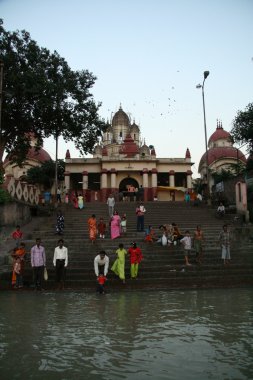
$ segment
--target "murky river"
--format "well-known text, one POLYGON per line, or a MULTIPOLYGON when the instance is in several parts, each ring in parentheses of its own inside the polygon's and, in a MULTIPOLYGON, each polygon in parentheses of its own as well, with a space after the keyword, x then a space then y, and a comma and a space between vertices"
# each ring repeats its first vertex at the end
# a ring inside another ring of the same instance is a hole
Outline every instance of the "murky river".
POLYGON ((111 380, 128 379, 134 380, 151 379, 180 379, 184 380, 229 379, 253 379, 253 289, 217 289, 211 290, 155 292, 117 293, 102 295, 87 293, 67 293, 0 292, 0 380, 24 379, 71 380, 107 379, 111 380))

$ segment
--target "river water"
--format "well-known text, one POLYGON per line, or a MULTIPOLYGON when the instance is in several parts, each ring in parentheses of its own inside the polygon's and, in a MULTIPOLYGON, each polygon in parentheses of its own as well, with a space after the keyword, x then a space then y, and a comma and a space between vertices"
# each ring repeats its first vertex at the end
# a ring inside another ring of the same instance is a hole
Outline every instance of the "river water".
POLYGON ((110 293, 105 295, 77 292, 58 293, 54 292, 0 292, 0 380, 24 379, 49 380, 129 379, 133 380, 156 379, 204 380, 209 379, 235 380, 253 379, 253 289, 216 289, 212 290, 167 291, 110 293))

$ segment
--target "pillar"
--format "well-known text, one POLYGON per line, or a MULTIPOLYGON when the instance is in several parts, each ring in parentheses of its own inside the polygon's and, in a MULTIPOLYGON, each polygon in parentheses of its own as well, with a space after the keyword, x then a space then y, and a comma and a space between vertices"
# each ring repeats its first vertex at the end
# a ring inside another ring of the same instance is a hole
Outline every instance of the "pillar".
POLYGON ((189 170, 186 172, 187 178, 187 187, 189 190, 192 189, 192 172, 193 171, 189 170))
POLYGON ((66 193, 69 193, 70 187, 70 172, 64 172, 64 185, 66 189, 66 193))
POLYGON ((117 191, 117 187, 116 183, 117 171, 116 172, 115 168, 113 168, 110 170, 111 174, 111 191, 114 195, 117 191))
POLYGON ((102 169, 101 174, 101 198, 102 202, 105 202, 107 198, 107 186, 108 188, 107 181, 107 169, 102 169))
POLYGON ((156 196, 157 198, 157 169, 155 168, 153 168, 151 172, 152 173, 151 175, 151 179, 152 195, 152 199, 153 201, 156 196))
POLYGON ((143 185, 144 193, 143 198, 144 196, 144 201, 147 201, 148 199, 148 169, 146 168, 144 168, 142 172, 143 176, 143 185))
POLYGON ((171 187, 175 187, 175 172, 174 170, 170 170, 169 173, 169 186, 171 187))

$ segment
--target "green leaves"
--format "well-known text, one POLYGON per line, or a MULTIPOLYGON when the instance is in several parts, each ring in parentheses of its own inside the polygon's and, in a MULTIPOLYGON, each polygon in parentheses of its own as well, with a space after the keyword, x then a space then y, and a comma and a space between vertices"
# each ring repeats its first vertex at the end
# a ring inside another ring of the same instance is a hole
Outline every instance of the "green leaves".
POLYGON ((90 91, 95 82, 96 78, 93 74, 86 70, 76 71, 71 70, 66 61, 55 50, 52 54, 48 49, 40 47, 31 37, 29 33, 25 31, 8 32, 3 28, 3 24, 0 19, 0 58, 4 63, 2 125, 0 137, 0 159, 2 160, 3 150, 12 153, 13 160, 19 163, 23 161, 29 148, 29 134, 33 132, 40 142, 46 137, 62 135, 65 141, 73 141, 82 154, 90 153, 102 132, 106 127, 105 122, 99 117, 98 112, 101 104, 95 102, 90 91))
POLYGON ((237 115, 234 120, 233 123, 233 127, 231 133, 233 140, 238 143, 242 145, 243 144, 248 144, 248 151, 252 153, 253 151, 253 103, 249 103, 245 110, 246 111, 238 111, 237 115))

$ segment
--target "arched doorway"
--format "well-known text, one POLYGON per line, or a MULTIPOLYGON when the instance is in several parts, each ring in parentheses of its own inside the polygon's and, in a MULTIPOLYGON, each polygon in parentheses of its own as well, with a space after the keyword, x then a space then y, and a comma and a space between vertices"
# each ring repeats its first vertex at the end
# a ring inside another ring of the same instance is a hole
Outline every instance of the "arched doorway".
POLYGON ((138 183, 134 178, 128 177, 126 178, 125 178, 120 182, 119 187, 119 192, 126 192, 128 187, 128 186, 132 186, 136 189, 137 188, 139 188, 139 184, 138 183))

